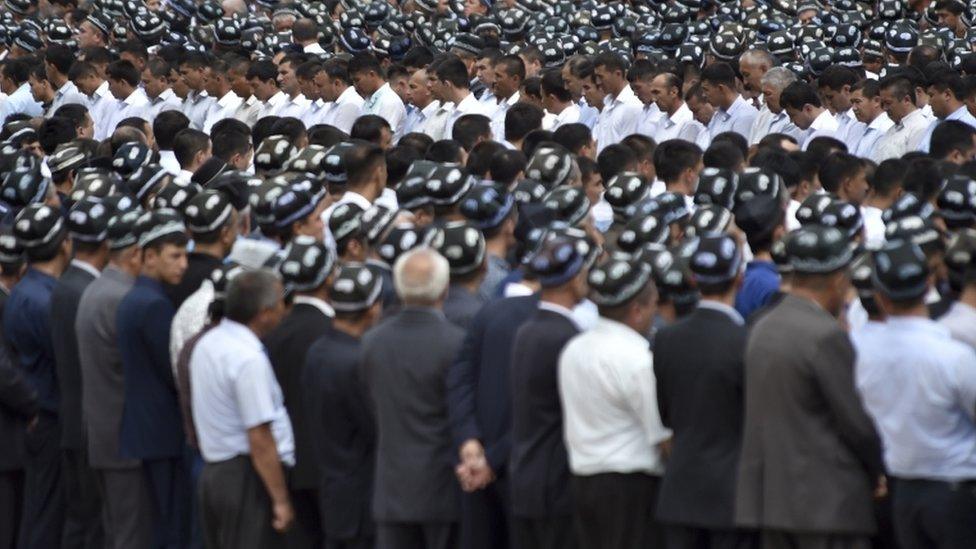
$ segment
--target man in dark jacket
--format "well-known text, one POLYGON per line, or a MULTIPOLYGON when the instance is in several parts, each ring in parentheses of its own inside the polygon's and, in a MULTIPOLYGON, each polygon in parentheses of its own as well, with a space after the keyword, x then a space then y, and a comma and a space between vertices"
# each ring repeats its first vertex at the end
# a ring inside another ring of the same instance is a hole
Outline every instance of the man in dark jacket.
POLYGON ((304 406, 302 372, 309 347, 329 329, 335 314, 328 302, 328 288, 335 265, 334 256, 324 244, 309 236, 298 236, 289 244, 279 268, 284 284, 291 287, 295 294, 292 308, 276 329, 267 336, 264 342, 282 392, 292 427, 295 443, 295 467, 289 481, 289 489, 296 513, 295 526, 287 540, 296 547, 319 547, 322 537, 317 489, 318 485, 318 464, 314 456, 312 437, 304 406))
POLYGON ((404 308, 363 337, 362 365, 364 377, 376 412, 378 439, 373 505, 373 513, 377 523, 377 546, 393 549, 408 548, 449 549, 457 546, 458 486, 454 474, 454 454, 447 411, 446 375, 463 338, 463 332, 446 320, 441 310, 449 279, 448 261, 430 248, 419 248, 402 255, 394 265, 394 281, 404 308))
POLYGON ((19 368, 38 395, 40 411, 26 438, 27 445, 21 547, 44 548, 60 546, 64 519, 64 503, 61 470, 59 411, 60 400, 51 334, 51 295, 57 280, 67 267, 70 256, 70 239, 59 212, 47 205, 35 204, 25 208, 16 216, 13 235, 24 245, 29 267, 23 278, 12 291, 4 309, 4 334, 19 368))
POLYGON ((74 257, 54 288, 51 300, 51 329, 61 397, 61 419, 63 459, 62 467, 66 502, 66 518, 64 532, 65 546, 95 548, 104 546, 104 531, 100 513, 101 501, 96 478, 89 464, 86 437, 82 422, 82 386, 76 327, 78 308, 84 290, 98 277, 108 261, 107 227, 111 212, 99 199, 85 198, 72 207, 65 222, 73 243, 74 257))
POLYGON ((663 423, 674 431, 672 448, 663 479, 657 506, 657 517, 664 524, 668 547, 682 548, 724 546, 749 538, 734 531, 735 480, 742 436, 744 357, 746 330, 742 316, 734 308, 735 297, 742 280, 742 255, 733 238, 724 235, 704 238, 689 263, 702 297, 696 310, 686 317, 660 330, 655 336, 654 364, 659 406, 663 423), (719 259, 712 265, 706 253, 719 259))
POLYGON ((141 272, 133 287, 120 303, 117 312, 117 328, 124 375, 125 395, 120 434, 120 457, 141 460, 154 505, 154 527, 157 547, 183 547, 188 537, 190 492, 185 441, 169 349, 169 335, 175 308, 164 289, 164 283, 177 284, 186 269, 186 237, 184 225, 173 211, 158 210, 142 214, 134 228, 143 257, 141 272))
POLYGON ((312 457, 319 465, 319 504, 326 540, 326 546, 353 549, 371 549, 374 545, 375 532, 370 508, 376 446, 375 422, 360 372, 361 340, 364 333, 379 320, 381 312, 382 279, 362 264, 352 263, 341 267, 330 287, 330 301, 337 314, 332 323, 308 350, 302 376, 304 407, 315 452, 312 457))

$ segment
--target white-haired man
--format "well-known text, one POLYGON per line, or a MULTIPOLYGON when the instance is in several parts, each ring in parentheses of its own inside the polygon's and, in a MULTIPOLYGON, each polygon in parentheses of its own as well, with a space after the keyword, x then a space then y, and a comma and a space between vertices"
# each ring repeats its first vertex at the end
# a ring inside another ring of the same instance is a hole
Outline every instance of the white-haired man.
POLYGON ((376 415, 377 435, 376 466, 373 496, 373 511, 377 526, 377 546, 393 549, 418 546, 416 540, 424 540, 419 546, 440 549, 455 548, 458 542, 459 492, 453 467, 455 447, 452 440, 447 412, 446 374, 463 340, 464 332, 446 319, 441 310, 448 287, 449 265, 446 259, 431 248, 417 248, 401 256, 394 265, 394 286, 403 306, 399 312, 374 329, 363 338, 362 355, 363 375, 376 415))
POLYGON ((783 67, 774 67, 767 70, 760 80, 764 103, 757 116, 751 130, 749 140, 750 145, 758 143, 765 136, 774 133, 780 133, 797 138, 803 132, 793 124, 780 102, 780 95, 787 86, 798 79, 792 71, 783 67))

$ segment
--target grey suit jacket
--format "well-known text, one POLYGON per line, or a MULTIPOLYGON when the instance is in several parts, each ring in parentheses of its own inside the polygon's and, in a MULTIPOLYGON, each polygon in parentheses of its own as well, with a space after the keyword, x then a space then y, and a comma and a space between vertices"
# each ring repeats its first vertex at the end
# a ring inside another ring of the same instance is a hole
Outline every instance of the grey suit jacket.
POLYGON ((463 339, 463 332, 448 321, 440 311, 420 308, 405 308, 366 334, 363 340, 362 363, 364 376, 376 414, 378 436, 373 508, 375 520, 386 522, 449 522, 458 520, 459 489, 454 473, 457 453, 452 441, 447 409, 446 375, 463 339))
POLYGON ((82 378, 82 409, 88 437, 89 461, 93 468, 126 468, 138 465, 138 461, 119 458, 120 426, 124 400, 124 380, 120 354, 117 342, 116 312, 122 299, 133 286, 134 279, 110 264, 100 276, 87 287, 79 302, 76 325, 82 378))
POLYGON ((745 360, 745 412, 744 435, 736 493, 736 523, 742 526, 817 533, 870 534, 876 529, 872 509, 872 490, 883 469, 881 442, 855 388, 853 376, 855 352, 847 334, 833 317, 812 301, 788 295, 755 324, 747 341, 745 360))

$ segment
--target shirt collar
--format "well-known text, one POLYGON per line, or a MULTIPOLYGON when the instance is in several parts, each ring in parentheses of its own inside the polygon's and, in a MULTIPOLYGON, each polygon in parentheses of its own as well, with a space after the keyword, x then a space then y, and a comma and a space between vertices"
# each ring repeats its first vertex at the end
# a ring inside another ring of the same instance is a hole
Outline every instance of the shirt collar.
POLYGON ((824 109, 822 113, 818 115, 810 125, 810 129, 813 130, 836 129, 838 124, 836 119, 834 117, 828 110, 824 109))
POLYGON ((382 86, 369 98, 371 105, 374 105, 388 90, 392 91, 391 85, 387 82, 382 86))
POLYGON ((520 98, 520 91, 515 91, 510 97, 501 103, 507 107, 511 107, 511 106, 519 102, 520 98))
POLYGON ((354 191, 346 190, 337 203, 353 203, 365 209, 369 209, 372 205, 366 197, 354 191))
POLYGON ((144 105, 147 101, 143 89, 136 87, 131 94, 122 101, 131 106, 137 106, 144 105))
POLYGON ((727 110, 719 109, 718 112, 724 114, 725 120, 727 120, 733 116, 737 111, 747 104, 745 100, 740 93, 738 94, 727 110))
POLYGON ((581 110, 578 104, 570 103, 567 107, 562 110, 556 117, 558 121, 563 121, 574 115, 578 116, 581 110))
POLYGON ((474 94, 469 92, 456 106, 455 110, 464 113, 470 110, 477 103, 477 99, 475 98, 474 94))
POLYGON ((693 114, 685 102, 682 102, 681 106, 676 110, 674 114, 667 118, 669 125, 668 127, 679 124, 688 122, 693 119, 693 114))
POLYGON ((906 123, 911 122, 917 119, 925 118, 924 114, 921 109, 917 109, 912 112, 906 116, 902 118, 900 122, 895 125, 901 128, 905 127, 906 123))
POLYGON ((698 308, 707 309, 722 313, 729 317, 732 321, 738 325, 744 325, 744 320, 740 313, 732 307, 723 303, 704 298, 699 301, 698 308))
POLYGON ((440 109, 440 103, 438 100, 434 100, 421 110, 420 111, 426 119, 431 116, 435 113, 440 109))
POLYGON ((599 331, 616 333, 626 337, 629 337, 641 340, 643 345, 649 346, 650 342, 639 333, 629 326, 618 321, 602 316, 597 319, 596 326, 599 331))
POLYGON ((71 259, 71 265, 76 267, 87 272, 93 276, 97 278, 101 275, 99 270, 89 263, 78 259, 71 259))
POLYGON ((891 121, 886 112, 881 112, 868 126, 868 128, 873 129, 879 129, 877 130, 885 129, 890 126, 891 121))
POLYGON ((304 295, 296 295, 293 300, 293 304, 305 304, 316 308, 326 316, 330 318, 335 318, 335 312, 331 305, 323 300, 316 297, 304 295))
POLYGON ((358 94, 353 86, 348 86, 336 99, 335 104, 344 103, 354 99, 353 96, 361 98, 358 94))
POLYGON ((279 90, 275 95, 268 99, 267 104, 274 106, 278 106, 287 101, 288 97, 284 92, 279 90))
POLYGON ((626 100, 630 100, 631 98, 636 99, 636 96, 629 84, 626 84, 624 88, 622 88, 620 92, 614 96, 607 95, 604 100, 605 105, 609 106, 621 103, 626 100))
POLYGON ((245 325, 229 319, 225 317, 221 321, 219 327, 221 330, 227 332, 230 337, 238 344, 244 345, 253 350, 258 350, 265 354, 265 349, 259 338, 250 328, 245 325))
POLYGON ((968 108, 964 105, 958 109, 947 116, 944 120, 960 120, 968 115, 968 108))
POLYGON ((239 104, 241 100, 233 90, 230 90, 220 98, 217 102, 220 106, 225 108, 230 106, 239 104))
POLYGON ((550 302, 540 300, 538 307, 541 310, 545 310, 562 316, 569 320, 573 325, 578 327, 577 321, 573 314, 572 310, 566 308, 560 305, 550 302))
POLYGON ((56 97, 62 97, 67 93, 76 91, 74 84, 69 80, 56 91, 56 97))
POLYGON ((94 95, 100 97, 112 96, 109 90, 109 85, 107 81, 103 81, 101 85, 95 90, 94 95))

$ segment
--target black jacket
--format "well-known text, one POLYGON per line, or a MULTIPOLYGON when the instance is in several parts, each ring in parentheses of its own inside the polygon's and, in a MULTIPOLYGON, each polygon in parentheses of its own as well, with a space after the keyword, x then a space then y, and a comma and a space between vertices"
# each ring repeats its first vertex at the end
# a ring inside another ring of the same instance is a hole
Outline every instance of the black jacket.
POLYGON ((97 278, 83 268, 72 265, 59 278, 51 297, 51 334, 56 364, 61 399, 60 404, 61 442, 62 448, 81 449, 85 443, 81 404, 82 381, 76 327, 78 307, 84 290, 97 278))
MULTIPOLYGON (((38 413, 37 394, 14 364, 4 337, 0 333, 0 444, 4 449, 0 454, 0 471, 10 471, 23 469, 24 464, 24 434, 27 421, 38 413)), ((0 318, 8 295, 6 291, 0 289, 0 318)))

